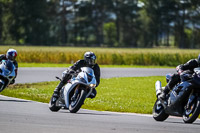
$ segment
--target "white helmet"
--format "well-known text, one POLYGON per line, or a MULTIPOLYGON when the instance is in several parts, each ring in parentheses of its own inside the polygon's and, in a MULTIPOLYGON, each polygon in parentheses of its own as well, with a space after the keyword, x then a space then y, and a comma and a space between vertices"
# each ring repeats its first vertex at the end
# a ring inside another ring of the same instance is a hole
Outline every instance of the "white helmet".
POLYGON ((17 51, 14 49, 9 49, 6 54, 6 58, 12 61, 14 61, 16 59, 17 55, 17 51))

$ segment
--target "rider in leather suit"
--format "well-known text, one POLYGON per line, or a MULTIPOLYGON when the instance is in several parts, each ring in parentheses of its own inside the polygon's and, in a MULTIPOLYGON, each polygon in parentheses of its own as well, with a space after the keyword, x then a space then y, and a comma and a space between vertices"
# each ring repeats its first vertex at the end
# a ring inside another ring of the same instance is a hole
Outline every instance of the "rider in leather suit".
POLYGON ((18 64, 16 60, 15 60, 17 56, 17 51, 14 49, 9 49, 6 54, 1 54, 0 57, 0 62, 3 60, 8 60, 12 61, 15 67, 15 75, 16 75, 14 79, 12 80, 10 84, 14 84, 15 83, 15 79, 17 75, 18 68, 18 64))
POLYGON ((193 73, 194 73, 194 70, 193 69, 197 67, 200 67, 200 53, 197 59, 192 59, 187 62, 188 63, 182 64, 176 67, 176 69, 178 73, 172 75, 172 76, 168 83, 165 87, 163 91, 158 97, 159 98, 163 100, 167 99, 166 98, 166 96, 174 86, 178 83, 182 81, 185 81, 191 78, 193 73))
MULTIPOLYGON (((61 81, 55 89, 54 92, 53 97, 57 98, 59 97, 59 93, 61 89, 67 82, 71 77, 71 74, 78 70, 82 67, 89 67, 93 69, 94 71, 95 76, 96 78, 97 84, 96 88, 99 85, 100 81, 100 68, 98 64, 96 62, 96 55, 92 52, 86 52, 84 55, 84 59, 80 60, 79 60, 75 63, 74 64, 74 65, 68 68, 63 74, 61 81)), ((93 91, 91 95, 88 97, 93 98, 97 95, 95 94, 97 94, 96 89, 93 89, 93 91)), ((76 97, 76 93, 78 93, 77 91, 73 97, 74 98, 76 97)))

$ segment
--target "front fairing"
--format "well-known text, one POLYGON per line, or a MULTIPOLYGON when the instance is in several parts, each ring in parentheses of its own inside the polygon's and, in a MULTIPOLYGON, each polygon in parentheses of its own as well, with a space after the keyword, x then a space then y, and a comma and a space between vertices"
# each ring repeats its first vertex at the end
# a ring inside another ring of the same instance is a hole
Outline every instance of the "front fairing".
POLYGON ((93 69, 92 69, 88 67, 83 67, 82 69, 81 67, 81 72, 79 72, 77 76, 72 77, 72 78, 64 87, 64 94, 65 104, 67 108, 69 108, 70 100, 70 93, 73 89, 74 90, 75 87, 80 84, 88 87, 85 88, 95 88, 96 84, 96 79, 94 74, 93 69))
POLYGON ((96 80, 93 69, 92 69, 88 67, 83 67, 82 66, 81 71, 75 79, 82 82, 83 84, 88 85, 88 86, 92 84, 96 85, 96 80))
POLYGON ((1 64, 0 65, 0 75, 10 80, 12 80, 15 76, 15 72, 14 69, 15 71, 15 66, 13 65, 14 64, 7 60, 2 60, 1 64))
POLYGON ((173 104, 179 103, 186 97, 187 93, 191 90, 191 87, 189 86, 193 85, 189 82, 185 81, 186 82, 183 82, 177 86, 171 91, 170 96, 170 102, 168 103, 173 104))

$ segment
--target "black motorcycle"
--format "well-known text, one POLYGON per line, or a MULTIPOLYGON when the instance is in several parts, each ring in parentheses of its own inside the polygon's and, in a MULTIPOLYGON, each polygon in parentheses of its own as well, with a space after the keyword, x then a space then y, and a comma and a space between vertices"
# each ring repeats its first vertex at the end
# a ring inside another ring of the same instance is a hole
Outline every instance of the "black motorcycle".
MULTIPOLYGON (((153 118, 157 121, 162 121, 166 120, 169 116, 169 115, 182 117, 184 122, 187 123, 192 123, 198 118, 200 111, 200 68, 195 68, 194 71, 194 73, 190 79, 186 81, 184 81, 176 85, 168 95, 167 93, 166 100, 162 100, 158 98, 157 99, 154 105, 153 110, 153 118)), ((156 85, 156 96, 158 97, 162 92, 164 87, 161 87, 161 82, 159 81, 157 81, 155 85, 156 85)), ((168 75, 166 77, 168 83, 170 76, 171 75, 168 75)))

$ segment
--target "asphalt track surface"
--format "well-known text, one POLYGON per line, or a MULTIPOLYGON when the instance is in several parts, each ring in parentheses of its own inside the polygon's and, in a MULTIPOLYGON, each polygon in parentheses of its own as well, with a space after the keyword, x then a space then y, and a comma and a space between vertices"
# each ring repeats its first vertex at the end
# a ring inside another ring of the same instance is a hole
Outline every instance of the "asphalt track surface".
MULTIPOLYGON (((175 73, 175 69, 171 69, 165 68, 166 69, 160 68, 101 68, 101 78, 105 78, 120 77, 135 77, 154 76, 164 76, 168 73, 175 73)), ((29 83, 38 82, 49 81, 53 81, 58 80, 54 77, 57 76, 61 77, 64 70, 66 70, 66 68, 53 68, 49 67, 51 68, 19 68, 18 73, 18 75, 16 79, 16 83, 29 83)))
MULTIPOLYGON (((53 133, 57 132, 64 133, 71 133, 69 132, 78 133, 196 133, 200 131, 200 119, 196 120, 193 124, 185 124, 181 118, 173 117, 169 117, 166 121, 162 122, 156 122, 152 117, 152 115, 148 115, 129 113, 120 113, 110 112, 94 111, 81 109, 78 113, 74 114, 71 113, 67 110, 61 110, 58 112, 51 112, 48 108, 48 104, 36 102, 2 96, 0 96, 0 133, 53 133)), ((59 70, 47 68, 46 69, 38 68, 24 68, 19 70, 18 80, 16 82, 20 83, 24 83, 28 80, 32 82, 36 81, 41 82, 43 81, 41 77, 45 77, 44 74, 51 81, 56 80, 50 77, 57 75, 59 71, 63 71, 60 67, 59 70), (28 79, 30 77, 27 75, 32 75, 32 78, 28 79), (37 76, 38 72, 40 74, 37 76), (19 79, 21 78, 25 80, 19 79)), ((114 69, 115 70, 103 68, 102 71, 102 78, 119 77, 121 76, 117 74, 121 70, 123 74, 127 72, 126 76, 153 76, 159 76, 163 74, 160 72, 173 72, 173 70, 168 70, 163 69, 157 72, 157 69, 151 73, 146 69, 136 69, 134 73, 129 72, 128 69, 124 70, 114 69), (115 73, 111 76, 107 76, 109 75, 108 71, 112 71, 115 73)), ((129 69, 132 70, 134 71, 134 69, 129 69)))

